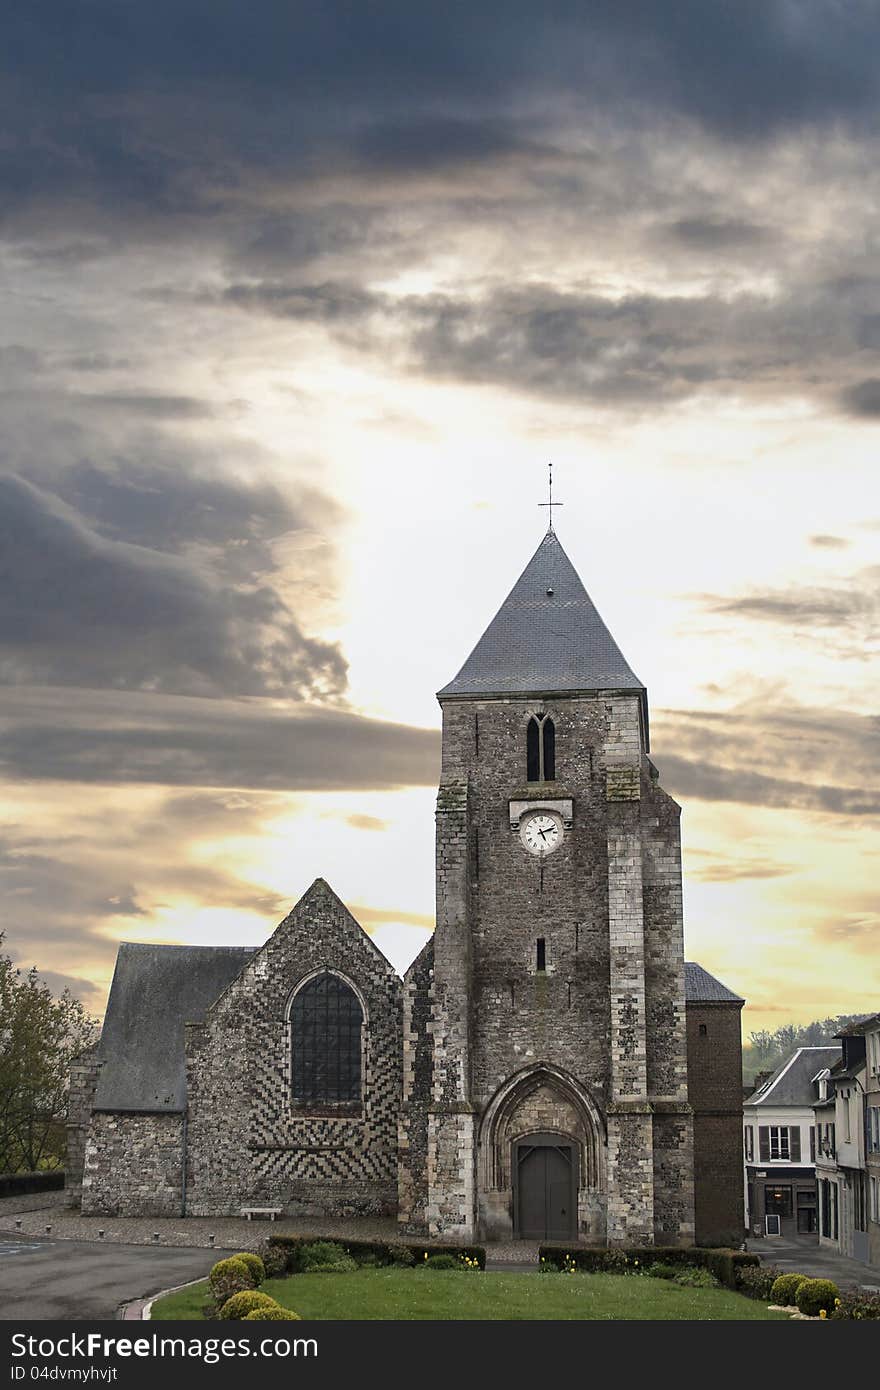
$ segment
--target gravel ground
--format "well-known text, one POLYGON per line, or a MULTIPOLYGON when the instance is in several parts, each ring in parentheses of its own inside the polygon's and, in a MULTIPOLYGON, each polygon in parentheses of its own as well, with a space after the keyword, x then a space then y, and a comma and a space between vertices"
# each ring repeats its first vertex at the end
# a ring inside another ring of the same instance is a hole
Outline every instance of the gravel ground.
MULTIPOLYGON (((260 1220, 249 1221, 243 1218, 133 1218, 83 1217, 78 1209, 64 1206, 65 1193, 56 1192, 0 1200, 0 1232, 44 1237, 50 1235, 52 1239, 158 1246, 254 1249, 269 1235, 311 1235, 329 1238, 391 1241, 401 1239, 396 1221, 392 1218, 377 1217, 342 1219, 327 1218, 260 1220)), ((537 1263, 538 1242, 508 1241, 487 1245, 487 1257, 493 1263, 532 1265, 537 1263)))

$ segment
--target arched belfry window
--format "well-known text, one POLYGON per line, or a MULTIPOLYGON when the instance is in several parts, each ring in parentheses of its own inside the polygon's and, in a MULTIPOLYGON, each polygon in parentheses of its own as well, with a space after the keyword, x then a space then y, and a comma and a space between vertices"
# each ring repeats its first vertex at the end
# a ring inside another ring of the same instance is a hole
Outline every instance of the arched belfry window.
POLYGON ((527 780, 531 782, 539 782, 555 780, 555 728, 553 720, 548 716, 532 716, 529 720, 527 728, 527 780))
POLYGON ((360 1104, 362 1081, 362 1031, 364 1019, 362 1007, 354 990, 338 975, 325 971, 309 979, 295 994, 290 1011, 291 1037, 291 1092, 293 1105, 307 1107, 351 1107, 360 1104))

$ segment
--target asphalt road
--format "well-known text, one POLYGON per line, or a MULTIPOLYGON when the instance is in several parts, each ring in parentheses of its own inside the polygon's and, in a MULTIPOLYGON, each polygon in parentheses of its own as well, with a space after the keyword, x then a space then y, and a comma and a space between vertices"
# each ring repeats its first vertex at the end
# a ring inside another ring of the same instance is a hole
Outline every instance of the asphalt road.
POLYGON ((163 1248, 5 1236, 0 1239, 0 1319, 23 1321, 38 1319, 81 1320, 112 1320, 121 1304, 206 1275, 215 1261, 227 1252, 198 1248, 163 1248))

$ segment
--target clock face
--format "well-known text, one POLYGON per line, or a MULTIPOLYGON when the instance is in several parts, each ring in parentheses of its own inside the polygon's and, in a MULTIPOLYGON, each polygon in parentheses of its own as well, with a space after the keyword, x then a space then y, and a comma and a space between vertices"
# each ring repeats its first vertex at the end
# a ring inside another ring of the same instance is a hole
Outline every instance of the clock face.
POLYGON ((522 843, 528 851, 536 855, 546 855, 559 846, 562 840, 562 828, 558 818, 546 811, 538 811, 524 819, 520 832, 522 843))

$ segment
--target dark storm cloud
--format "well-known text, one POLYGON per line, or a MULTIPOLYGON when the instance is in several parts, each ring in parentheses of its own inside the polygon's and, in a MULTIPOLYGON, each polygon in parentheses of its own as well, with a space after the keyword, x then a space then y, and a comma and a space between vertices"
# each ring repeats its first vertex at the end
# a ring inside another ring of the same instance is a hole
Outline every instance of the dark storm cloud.
POLYGON ((56 200, 77 220, 98 204, 111 220, 139 217, 138 231, 202 213, 233 214, 251 177, 261 171, 323 177, 335 169, 415 170, 501 158, 518 145, 534 144, 549 111, 566 111, 575 128, 592 112, 632 126, 684 119, 729 141, 754 140, 823 122, 862 124, 875 111, 878 91, 876 8, 866 1, 747 0, 711 6, 697 0, 662 6, 651 0, 561 0, 542 6, 498 0, 474 6, 394 0, 377 7, 319 0, 294 6, 271 0, 244 13, 234 0, 157 0, 149 6, 124 6, 105 0, 82 6, 37 1, 12 13, 3 27, 4 128, 19 135, 3 144, 0 177, 7 226, 56 200))
POLYGON ((343 711, 316 707, 282 709, 264 701, 240 701, 89 691, 12 688, 0 692, 0 710, 6 726, 0 757, 0 768, 11 778, 118 784, 134 783, 272 790, 336 790, 434 785, 439 773, 439 736, 433 731, 376 721, 343 711))
POLYGON ((788 780, 736 767, 723 767, 711 762, 697 762, 661 752, 658 763, 664 786, 675 798, 710 801, 735 802, 769 808, 822 812, 850 817, 880 814, 880 792, 871 789, 824 786, 788 780))
POLYGON ((736 247, 751 247, 768 239, 768 229, 760 225, 733 218, 687 217, 676 221, 664 229, 670 238, 680 242, 685 246, 702 250, 727 252, 736 247))
POLYGON ((841 397, 841 404, 846 413, 857 418, 880 421, 880 378, 869 378, 855 384, 844 391, 841 397))
MULTIPOLYGON (((738 596, 701 595, 697 600, 707 612, 782 626, 831 644, 838 655, 869 660, 880 623, 880 566, 870 566, 839 582, 836 586, 792 586, 788 589, 757 591, 738 596), (821 636, 815 633, 816 628, 823 630, 821 636)), ((847 544, 834 537, 813 538, 813 544, 840 546, 847 544)))
POLYGON ((194 397, 170 395, 155 395, 133 392, 112 393, 79 393, 71 399, 71 405, 94 409, 106 413, 119 413, 127 419, 138 418, 178 420, 212 418, 219 413, 217 406, 194 397))
POLYGON ((5 682, 40 681, 68 685, 101 685, 215 695, 281 693, 290 698, 310 692, 339 693, 345 684, 345 663, 337 647, 305 636, 275 591, 268 584, 230 585, 204 564, 126 541, 110 540, 99 534, 69 505, 18 477, 0 477, 0 674, 5 682))
POLYGON ((756 294, 671 296, 632 294, 617 297, 563 290, 546 283, 494 288, 468 295, 390 295, 331 280, 315 284, 274 280, 232 284, 219 294, 205 295, 207 302, 229 304, 246 311, 316 325, 348 344, 370 351, 385 350, 402 366, 430 377, 496 385, 552 398, 634 409, 671 404, 708 391, 765 398, 771 394, 809 395, 824 403, 831 383, 849 375, 862 357, 855 337, 859 305, 867 296, 880 300, 880 280, 846 289, 836 282, 824 282, 775 295, 756 294))
POLYGON ((664 786, 676 797, 823 813, 843 817, 860 817, 880 814, 880 719, 832 709, 810 708, 792 704, 778 705, 762 700, 760 704, 723 712, 661 710, 654 713, 654 748, 664 786))

